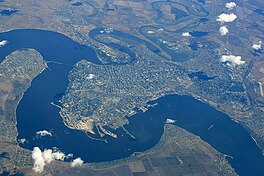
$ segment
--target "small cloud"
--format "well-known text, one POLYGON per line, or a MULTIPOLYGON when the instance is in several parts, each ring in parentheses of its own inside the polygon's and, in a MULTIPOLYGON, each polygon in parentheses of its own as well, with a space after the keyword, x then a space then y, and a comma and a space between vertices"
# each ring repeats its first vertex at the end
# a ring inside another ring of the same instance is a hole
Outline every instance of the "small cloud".
POLYGON ((154 34, 155 32, 151 30, 147 31, 148 34, 154 34))
POLYGON ((232 13, 230 14, 222 13, 222 14, 218 16, 217 21, 222 22, 222 23, 227 22, 227 23, 235 21, 237 17, 236 15, 232 13))
POLYGON ((51 149, 47 149, 43 151, 42 154, 43 157, 45 162, 48 164, 52 162, 54 159, 53 154, 51 149))
POLYGON ((182 35, 184 37, 190 37, 192 35, 188 32, 183 32, 182 35))
POLYGON ((84 162, 82 159, 78 157, 79 158, 74 159, 71 163, 71 167, 81 166, 84 162))
POLYGON ((228 2, 230 3, 226 3, 225 5, 228 10, 230 10, 236 7, 236 3, 234 2, 228 2))
POLYGON ((70 152, 67 156, 67 158, 72 158, 73 156, 72 152, 71 154, 70 152))
POLYGON ((27 141, 26 140, 25 138, 20 138, 22 139, 18 139, 19 143, 23 144, 27 141))
POLYGON ((50 164, 52 161, 57 160, 61 160, 63 161, 65 157, 65 154, 59 151, 54 151, 50 149, 46 149, 42 152, 39 147, 34 147, 33 151, 32 152, 32 157, 34 161, 34 164, 32 170, 36 172, 36 173, 40 173, 44 170, 44 166, 47 164, 50 164))
POLYGON ((40 173, 44 170, 45 162, 44 158, 43 158, 41 150, 38 147, 34 147, 33 151, 32 152, 32 157, 34 161, 34 164, 32 170, 36 172, 36 173, 40 173))
POLYGON ((65 154, 61 152, 58 151, 53 153, 52 154, 54 158, 54 159, 63 161, 65 158, 65 154))
POLYGON ((0 47, 4 46, 9 42, 7 40, 4 40, 0 41, 0 47))
POLYGON ((168 120, 167 118, 165 123, 168 124, 172 124, 176 122, 175 120, 171 119, 168 118, 168 120))
POLYGON ((262 48, 262 41, 259 41, 257 44, 253 44, 252 47, 254 50, 261 50, 262 48))
POLYGON ((221 35, 227 35, 229 31, 227 27, 225 26, 221 26, 223 27, 220 27, 219 31, 221 35))
POLYGON ((94 78, 96 76, 93 74, 88 74, 89 75, 85 78, 89 80, 90 80, 94 78))
POLYGON ((242 65, 245 64, 245 61, 242 60, 241 56, 229 55, 224 55, 220 58, 220 62, 227 63, 228 66, 230 66, 234 67, 238 65, 242 65))
POLYGON ((36 132, 36 134, 42 137, 45 136, 52 136, 52 133, 46 130, 44 130, 36 132))

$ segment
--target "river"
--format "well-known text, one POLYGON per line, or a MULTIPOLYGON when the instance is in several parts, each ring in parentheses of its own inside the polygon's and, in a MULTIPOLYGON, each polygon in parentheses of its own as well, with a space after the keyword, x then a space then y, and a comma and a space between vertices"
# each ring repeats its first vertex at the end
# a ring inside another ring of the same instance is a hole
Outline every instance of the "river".
POLYGON ((56 147, 67 154, 72 152, 75 157, 80 157, 86 162, 97 162, 114 160, 130 156, 134 152, 144 151, 154 146, 159 140, 163 132, 164 125, 167 118, 176 120, 177 125, 196 135, 200 136, 203 140, 207 142, 220 152, 232 156, 229 160, 232 166, 239 175, 264 175, 264 158, 261 151, 255 143, 247 131, 227 116, 208 105, 188 96, 168 95, 150 103, 158 103, 158 105, 149 109, 146 113, 141 112, 129 118, 130 124, 124 127, 136 137, 136 141, 127 135, 121 128, 116 130, 118 140, 107 136, 108 143, 93 140, 87 137, 85 133, 80 131, 69 129, 63 123, 59 113, 59 109, 51 104, 51 101, 57 103, 66 90, 68 83, 67 77, 74 64, 82 59, 98 64, 102 63, 97 59, 95 51, 88 47, 80 44, 59 33, 41 30, 15 30, 8 32, 0 33, 0 41, 4 40, 8 40, 8 44, 0 48, 0 62, 13 51, 24 48, 33 48, 40 52, 46 61, 52 61, 61 63, 63 64, 49 63, 49 68, 34 79, 31 86, 25 93, 17 108, 17 119, 18 139, 26 138, 27 142, 19 146, 30 150, 37 145, 40 149, 56 147), (36 137, 36 132, 43 129, 52 131, 53 137, 36 137))

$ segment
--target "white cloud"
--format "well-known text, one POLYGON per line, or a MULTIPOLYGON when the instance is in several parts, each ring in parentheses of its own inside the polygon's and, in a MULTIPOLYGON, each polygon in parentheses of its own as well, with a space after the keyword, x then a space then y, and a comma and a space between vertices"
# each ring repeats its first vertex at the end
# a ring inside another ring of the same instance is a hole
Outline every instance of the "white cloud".
POLYGON ((32 157, 34 161, 34 164, 32 169, 37 173, 41 173, 44 169, 44 167, 46 164, 50 164, 52 161, 57 160, 61 160, 63 161, 65 157, 65 154, 59 151, 53 151, 50 149, 46 149, 42 152, 39 148, 40 147, 34 147, 33 151, 32 152, 32 157))
POLYGON ((230 10, 236 7, 236 3, 234 2, 228 2, 230 3, 226 3, 225 5, 228 10, 230 10))
POLYGON ((221 26, 223 27, 220 27, 219 31, 221 35, 227 35, 229 31, 227 27, 225 26, 221 26))
POLYGON ((62 162, 65 158, 65 154, 61 152, 58 151, 53 153, 52 154, 54 158, 54 159, 58 160, 62 160, 62 162))
POLYGON ((182 35, 184 37, 190 37, 192 35, 188 32, 183 32, 182 35))
POLYGON ((4 46, 9 42, 6 40, 2 40, 4 41, 0 41, 0 47, 4 46))
POLYGON ((217 21, 222 22, 222 23, 226 22, 229 23, 227 22, 232 22, 236 20, 237 16, 236 15, 232 13, 230 14, 222 13, 222 14, 218 16, 217 21))
POLYGON ((89 80, 90 80, 94 78, 96 76, 93 74, 88 74, 89 75, 85 78, 89 80))
POLYGON ((234 67, 238 65, 242 65, 246 62, 242 60, 241 56, 229 55, 224 55, 220 58, 220 62, 227 62, 227 65, 230 66, 234 67))
POLYGON ((154 34, 155 32, 151 30, 147 31, 148 34, 154 34))
POLYGON ((22 138, 18 140, 20 142, 18 143, 24 144, 27 140, 24 138, 22 138))
POLYGON ((45 162, 48 164, 52 162, 54 159, 53 154, 51 149, 47 149, 43 151, 42 154, 43 157, 45 162))
POLYGON ((81 166, 84 162, 82 159, 78 157, 79 158, 74 159, 71 163, 71 167, 81 166))
POLYGON ((253 44, 252 47, 254 50, 260 50, 262 47, 262 41, 260 41, 256 44, 253 44))
POLYGON ((72 152, 71 154, 70 152, 67 156, 67 158, 72 158, 73 156, 72 152))
POLYGON ((168 118, 168 120, 167 118, 165 123, 170 124, 177 122, 175 120, 171 119, 168 118))
POLYGON ((42 137, 45 136, 52 136, 52 133, 46 130, 44 130, 36 132, 36 134, 42 137))
POLYGON ((32 169, 37 173, 41 173, 43 170, 45 165, 45 161, 42 155, 42 154, 41 150, 37 147, 34 147, 33 151, 32 152, 32 157, 34 161, 34 164, 32 169))

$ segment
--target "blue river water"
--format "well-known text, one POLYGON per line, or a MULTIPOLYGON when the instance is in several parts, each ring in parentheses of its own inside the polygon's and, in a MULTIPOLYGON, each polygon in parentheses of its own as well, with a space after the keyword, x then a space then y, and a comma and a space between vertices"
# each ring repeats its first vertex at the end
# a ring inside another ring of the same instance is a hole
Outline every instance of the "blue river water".
POLYGON ((101 64, 93 50, 86 46, 78 44, 69 38, 59 33, 41 30, 27 30, 15 30, 8 32, 0 33, 0 41, 5 40, 9 40, 8 44, 0 48, 0 62, 13 51, 24 48, 33 48, 40 52, 45 60, 57 62, 64 64, 49 63, 49 68, 34 79, 31 86, 25 93, 17 108, 17 119, 18 139, 26 138, 27 142, 19 146, 32 150, 36 145, 42 149, 56 147, 67 154, 72 152, 75 157, 80 157, 86 162, 95 162, 108 161, 123 158, 129 156, 135 152, 144 151, 154 146, 159 140, 163 132, 164 125, 167 118, 176 119, 176 125, 185 129, 190 132, 199 136, 220 152, 232 156, 229 161, 239 175, 264 175, 264 158, 261 151, 257 146, 247 131, 227 116, 211 107, 188 96, 168 95, 150 103, 158 103, 158 105, 149 109, 144 113, 140 111, 135 115, 129 118, 130 124, 124 127, 135 136, 136 140, 127 135, 121 128, 115 131, 118 136, 118 140, 107 136, 108 143, 93 140, 87 137, 85 133, 80 131, 69 129, 64 125, 60 116, 58 108, 49 104, 53 102, 57 103, 66 90, 68 83, 67 77, 74 64, 80 60, 85 59, 97 64, 101 64), (52 131, 53 137, 36 137, 36 132, 43 129, 52 131))
MULTIPOLYGON (((7 9, 9 10, 4 10, 0 11, 0 15, 7 16, 9 16, 19 11, 17 10, 11 10, 7 9)), ((0 0, 0 2, 1 2, 1 1, 0 0)))

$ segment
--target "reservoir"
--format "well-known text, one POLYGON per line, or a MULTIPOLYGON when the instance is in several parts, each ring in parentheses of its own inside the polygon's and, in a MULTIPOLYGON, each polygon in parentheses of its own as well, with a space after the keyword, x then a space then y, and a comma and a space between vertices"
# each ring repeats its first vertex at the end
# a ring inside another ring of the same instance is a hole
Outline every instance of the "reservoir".
POLYGON ((58 64, 51 62, 48 64, 50 69, 46 70, 34 79, 31 86, 25 93, 17 109, 17 119, 18 139, 25 138, 27 142, 19 146, 31 150, 36 146, 42 149, 47 148, 57 147, 66 154, 73 153, 75 157, 80 157, 86 162, 95 162, 108 161, 127 157, 136 152, 144 151, 154 146, 159 140, 163 132, 164 125, 167 118, 176 120, 176 125, 183 128, 192 133, 199 136, 220 152, 232 156, 229 161, 239 175, 264 175, 264 158, 261 151, 257 146, 247 131, 238 124, 233 121, 227 116, 208 105, 188 96, 169 95, 148 103, 158 103, 158 105, 149 109, 144 113, 140 111, 135 115, 129 118, 130 124, 124 127, 136 137, 136 141, 127 135, 125 131, 120 128, 116 130, 118 138, 105 137, 109 143, 93 140, 87 137, 85 133, 80 131, 69 129, 63 123, 59 113, 59 109, 51 104, 51 102, 57 103, 61 98, 67 88, 68 82, 67 78, 69 72, 73 67, 75 63, 82 59, 85 59, 96 64, 102 64, 97 58, 95 51, 88 47, 80 44, 61 34, 54 32, 39 30, 14 30, 9 32, 0 33, 0 41, 4 40, 8 40, 8 44, 0 48, 0 62, 13 51, 24 48, 33 48, 40 52, 46 61, 52 61, 62 63, 58 64), (45 130, 52 131, 53 136, 37 137, 36 132, 41 130, 45 130))

